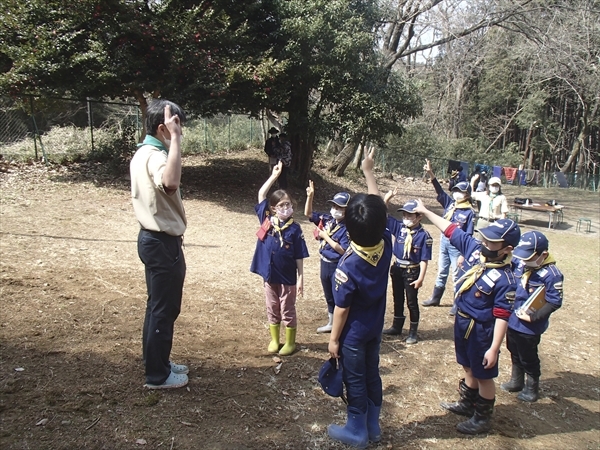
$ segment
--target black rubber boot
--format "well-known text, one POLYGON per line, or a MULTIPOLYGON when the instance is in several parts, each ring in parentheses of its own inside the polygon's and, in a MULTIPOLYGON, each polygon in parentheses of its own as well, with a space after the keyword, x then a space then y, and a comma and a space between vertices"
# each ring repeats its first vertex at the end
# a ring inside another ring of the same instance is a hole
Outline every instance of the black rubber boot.
POLYGON ((522 390, 524 386, 524 370, 515 364, 513 363, 512 367, 512 371, 511 378, 508 382, 501 384, 501 389, 508 392, 518 392, 522 390))
POLYGON ((472 417, 468 420, 457 425, 457 430, 462 433, 467 434, 474 435, 488 432, 491 428, 491 419, 493 414, 495 399, 486 399, 478 395, 475 405, 475 411, 472 417))
POLYGON ((443 295, 445 290, 445 287, 441 287, 435 286, 432 294, 430 298, 421 303, 422 305, 426 307, 431 306, 439 306, 443 295))
POLYGON ((419 322, 410 322, 410 325, 409 334, 405 342, 407 344, 413 344, 417 343, 418 339, 417 338, 417 334, 418 326, 419 322))
POLYGON ((535 378, 527 374, 525 385, 523 389, 517 397, 520 400, 527 402, 536 402, 539 398, 539 377, 535 378))
POLYGON ((461 379, 459 383, 459 390, 458 388, 460 399, 456 402, 452 403, 444 402, 441 403, 442 408, 459 415, 469 417, 473 416, 475 409, 475 403, 478 397, 478 389, 473 389, 468 387, 465 382, 465 379, 461 379))
POLYGON ((406 317, 394 317, 392 326, 390 328, 384 329, 382 333, 386 335, 400 335, 402 334, 402 330, 405 322, 406 317))

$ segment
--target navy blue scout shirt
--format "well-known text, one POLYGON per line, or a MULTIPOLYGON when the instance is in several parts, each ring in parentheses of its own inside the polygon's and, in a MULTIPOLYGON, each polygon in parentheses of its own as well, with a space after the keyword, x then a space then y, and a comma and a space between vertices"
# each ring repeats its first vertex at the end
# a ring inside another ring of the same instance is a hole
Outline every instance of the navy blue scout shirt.
MULTIPOLYGON (((452 216, 449 221, 459 226, 461 230, 462 230, 468 234, 472 235, 474 231, 474 219, 475 215, 473 209, 470 207, 463 209, 454 209, 452 216)), ((456 202, 451 196, 446 193, 436 178, 431 181, 437 193, 437 201, 444 207, 444 218, 456 202)))
MULTIPOLYGON (((273 284, 295 285, 297 281, 297 267, 296 260, 309 257, 301 226, 294 221, 289 227, 284 229, 281 238, 272 226, 263 242, 258 238, 251 266, 250 271, 263 277, 266 282, 273 284)), ((268 199, 266 199, 254 207, 261 225, 267 216, 278 223, 278 219, 271 216, 269 208, 268 199)))
POLYGON ((394 238, 393 253, 398 261, 407 261, 411 264, 417 264, 423 261, 430 261, 432 254, 432 245, 433 241, 429 233, 423 228, 421 224, 411 229, 405 226, 403 222, 391 216, 388 215, 387 226, 394 238), (406 237, 409 232, 413 233, 410 253, 406 256, 404 254, 406 237))
MULTIPOLYGON (((517 286, 513 271, 514 264, 509 264, 501 268, 486 268, 482 275, 477 279, 473 285, 459 295, 456 300, 456 304, 459 310, 467 314, 478 322, 489 322, 497 318, 508 319, 512 310, 517 286)), ((450 226, 446 231, 446 237, 450 233, 450 243, 458 249, 465 259, 462 265, 458 268, 460 277, 475 265, 480 264, 480 256, 481 242, 456 227, 450 226)), ((456 289, 460 289, 461 283, 456 289)))
MULTIPOLYGON (((330 237, 336 242, 345 250, 349 247, 349 238, 344 221, 338 223, 331 215, 323 213, 313 212, 308 220, 318 226, 321 220, 323 220, 324 229, 330 233, 330 237)), ((331 262, 337 262, 342 256, 336 251, 323 239, 319 252, 323 258, 331 262)))
POLYGON ((335 276, 335 286, 333 294, 336 307, 350 308, 348 317, 340 337, 340 342, 347 345, 353 345, 362 344, 382 334, 386 304, 386 296, 389 277, 388 274, 392 253, 391 233, 386 229, 383 236, 383 247, 382 254, 375 266, 362 258, 350 247, 339 261, 335 276))
MULTIPOLYGON (((526 267, 523 261, 516 258, 512 261, 518 264, 513 272, 517 280, 517 288, 514 309, 515 311, 521 307, 532 293, 541 285, 545 286, 545 300, 558 308, 562 306, 563 294, 563 285, 564 277, 560 270, 554 264, 550 264, 537 268, 533 268, 532 272, 527 281, 526 286, 524 286, 523 273, 531 268, 526 267)), ((519 319, 514 312, 509 319, 508 327, 522 333, 532 335, 541 335, 546 331, 549 325, 549 318, 533 322, 527 322, 519 319)))

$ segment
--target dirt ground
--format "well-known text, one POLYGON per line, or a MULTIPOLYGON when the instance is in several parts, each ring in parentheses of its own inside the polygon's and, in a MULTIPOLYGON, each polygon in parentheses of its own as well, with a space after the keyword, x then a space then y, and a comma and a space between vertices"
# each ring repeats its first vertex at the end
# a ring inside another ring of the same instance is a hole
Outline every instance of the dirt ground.
MULTIPOLYGON (((140 339, 145 301, 144 271, 136 251, 137 224, 131 206, 128 179, 106 175, 96 165, 46 168, 42 165, 6 166, 0 176, 0 296, 0 448, 5 449, 315 449, 344 448, 327 438, 326 425, 346 419, 342 401, 324 395, 315 378, 327 354, 327 336, 314 332, 326 320, 326 307, 320 286, 317 244, 312 238, 312 226, 302 215, 305 194, 303 186, 291 187, 296 200, 296 216, 305 231, 311 255, 305 262, 305 296, 299 300, 298 352, 278 363, 265 351, 269 340, 261 279, 249 272, 258 224, 253 209, 258 189, 267 176, 266 163, 258 150, 235 154, 185 159, 183 186, 189 227, 185 237, 187 271, 182 312, 177 322, 172 360, 190 365, 190 382, 187 388, 160 392, 144 390, 140 339)), ((383 442, 369 448, 444 449, 600 449, 599 227, 599 194, 574 190, 506 189, 508 196, 532 197, 544 201, 555 198, 565 205, 565 222, 548 232, 551 249, 565 275, 565 305, 553 315, 550 328, 541 340, 542 398, 535 404, 520 403, 514 395, 498 390, 493 431, 485 436, 467 437, 454 430, 461 418, 441 410, 439 402, 456 398, 461 371, 454 358, 449 293, 439 308, 422 308, 418 344, 408 347, 401 339, 385 337, 380 354, 384 389, 382 416, 383 442), (578 217, 593 219, 592 233, 575 232, 578 217)), ((328 210, 325 200, 340 190, 365 191, 361 178, 341 179, 327 175, 322 164, 315 164, 316 210, 328 210)), ((382 191, 398 183, 401 191, 397 204, 416 196, 437 208, 431 186, 419 180, 381 178, 382 191)), ((545 229, 547 222, 543 216, 525 215, 522 229, 545 229)), ((424 301, 431 291, 437 264, 432 262, 419 298, 424 301)), ((500 357, 500 382, 508 380, 511 363, 506 349, 500 357)), ((434 238, 434 258, 438 252, 439 233, 426 225, 434 238)), ((389 300, 386 323, 390 322, 392 304, 389 300)))

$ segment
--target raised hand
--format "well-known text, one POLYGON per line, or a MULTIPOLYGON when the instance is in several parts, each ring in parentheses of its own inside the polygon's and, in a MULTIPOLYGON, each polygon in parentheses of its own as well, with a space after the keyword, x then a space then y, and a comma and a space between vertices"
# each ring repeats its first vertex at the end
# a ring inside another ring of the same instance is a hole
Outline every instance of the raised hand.
POLYGON ((172 115, 171 109, 171 105, 166 105, 164 111, 164 123, 168 130, 171 135, 171 139, 173 139, 177 136, 180 136, 182 133, 180 119, 178 115, 172 115))
POLYGON ((314 184, 312 180, 309 180, 309 185, 306 189, 306 192, 307 196, 313 196, 314 194, 314 184))
POLYGON ((283 164, 280 160, 276 165, 274 165, 272 172, 272 176, 274 176, 277 178, 279 177, 282 171, 282 168, 283 164))
POLYGON ((370 152, 367 153, 361 164, 361 167, 363 171, 372 171, 374 167, 374 162, 375 148, 373 147, 370 152))

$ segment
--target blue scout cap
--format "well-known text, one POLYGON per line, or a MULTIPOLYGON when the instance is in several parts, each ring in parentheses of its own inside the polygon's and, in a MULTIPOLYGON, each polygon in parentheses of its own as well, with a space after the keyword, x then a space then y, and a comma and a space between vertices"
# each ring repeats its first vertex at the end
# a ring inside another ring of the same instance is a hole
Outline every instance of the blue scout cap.
POLYGON ((463 181, 458 183, 452 187, 451 191, 459 191, 466 192, 470 194, 472 190, 470 185, 467 181, 463 181))
POLYGON ((516 246, 513 252, 513 256, 519 259, 528 260, 534 256, 548 250, 549 246, 549 243, 545 235, 538 231, 528 231, 522 235, 517 247, 516 246))
POLYGON ((336 204, 338 206, 343 208, 347 207, 348 204, 350 199, 350 195, 346 192, 340 192, 336 194, 335 195, 332 200, 328 200, 327 202, 336 204))
POLYGON ((333 397, 343 397, 343 389, 342 370, 341 363, 335 358, 329 358, 322 366, 319 372, 318 380, 324 392, 333 397))
POLYGON ((407 202, 400 208, 396 211, 404 211, 408 213, 416 213, 415 210, 417 206, 417 200, 411 200, 407 202))
POLYGON ((499 219, 492 223, 487 227, 478 230, 481 235, 490 242, 501 242, 503 241, 510 246, 515 247, 519 244, 519 240, 521 235, 520 229, 516 222, 510 219, 499 219))

